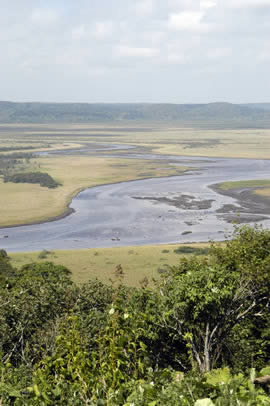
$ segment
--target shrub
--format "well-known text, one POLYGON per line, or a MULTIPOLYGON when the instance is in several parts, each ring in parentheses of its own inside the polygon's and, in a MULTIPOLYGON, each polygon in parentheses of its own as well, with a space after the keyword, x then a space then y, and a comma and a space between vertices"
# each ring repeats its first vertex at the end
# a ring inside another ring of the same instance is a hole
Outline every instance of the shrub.
POLYGON ((54 188, 60 186, 60 184, 55 181, 48 173, 36 172, 28 172, 26 173, 18 173, 11 175, 5 175, 4 178, 4 182, 22 183, 26 183, 41 184, 39 185, 43 187, 54 188))
POLYGON ((48 255, 52 253, 51 252, 46 250, 47 249, 43 249, 38 256, 39 259, 43 259, 47 258, 48 255))

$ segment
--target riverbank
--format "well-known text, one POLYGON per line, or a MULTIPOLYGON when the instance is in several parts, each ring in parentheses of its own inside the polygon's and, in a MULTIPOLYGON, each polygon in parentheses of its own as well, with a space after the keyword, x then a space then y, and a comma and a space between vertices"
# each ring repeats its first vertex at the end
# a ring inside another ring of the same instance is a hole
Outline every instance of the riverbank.
POLYGON ((270 196, 268 196, 268 189, 270 181, 266 180, 257 180, 253 181, 229 182, 211 185, 210 188, 217 193, 234 198, 237 202, 237 205, 231 204, 224 204, 217 212, 225 221, 230 222, 245 223, 261 221, 269 218, 270 212, 270 196), (266 189, 267 193, 263 196, 263 190, 266 189), (259 190, 262 193, 255 193, 259 190), (259 186, 263 184, 266 186, 259 186))

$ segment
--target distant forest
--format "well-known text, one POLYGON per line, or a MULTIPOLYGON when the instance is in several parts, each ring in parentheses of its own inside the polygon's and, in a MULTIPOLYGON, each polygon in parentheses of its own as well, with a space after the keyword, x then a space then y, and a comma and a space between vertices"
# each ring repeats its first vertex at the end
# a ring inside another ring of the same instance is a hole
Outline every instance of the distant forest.
POLYGON ((244 104, 219 103, 199 104, 158 104, 144 103, 116 104, 101 103, 97 104, 79 103, 17 103, 0 101, 0 123, 40 123, 67 122, 72 123, 85 122, 109 122, 114 121, 118 122, 125 121, 174 121, 188 124, 192 122, 194 126, 208 126, 229 127, 269 128, 270 124, 270 103, 244 104))

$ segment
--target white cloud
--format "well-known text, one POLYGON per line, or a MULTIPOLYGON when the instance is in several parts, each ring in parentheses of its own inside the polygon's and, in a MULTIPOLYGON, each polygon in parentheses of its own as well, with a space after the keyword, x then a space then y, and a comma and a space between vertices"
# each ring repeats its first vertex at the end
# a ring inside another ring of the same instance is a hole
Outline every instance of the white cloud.
POLYGON ((152 14, 154 7, 153 0, 142 0, 134 4, 132 8, 135 12, 137 14, 140 16, 148 16, 152 14))
POLYGON ((190 58, 189 56, 183 54, 173 53, 169 53, 167 59, 169 63, 174 64, 183 64, 187 62, 190 58))
POLYGON ((232 49, 230 48, 224 48, 218 47, 220 48, 214 48, 208 51, 207 54, 208 59, 213 60, 218 60, 231 57, 232 55, 232 49))
POLYGON ((159 49, 155 48, 137 47, 122 46, 118 46, 115 50, 116 52, 119 56, 130 57, 138 57, 149 58, 153 57, 158 56, 160 52, 159 49))
POLYGON ((31 14, 31 18, 32 22, 36 24, 47 25, 54 23, 58 20, 58 16, 57 12, 53 9, 45 9, 37 8, 39 9, 34 9, 31 14))
POLYGON ((171 14, 169 17, 168 24, 169 29, 177 31, 200 31, 205 29, 205 25, 201 23, 204 16, 204 13, 201 11, 185 11, 183 12, 171 14))
POLYGON ((265 45, 264 49, 261 50, 258 56, 258 58, 259 62, 264 63, 264 62, 268 62, 269 64, 270 58, 270 45, 266 46, 265 45))
POLYGON ((153 45, 156 44, 160 44, 164 41, 166 36, 166 32, 162 31, 151 31, 143 34, 143 36, 146 40, 151 42, 153 45))
POLYGON ((72 29, 71 34, 73 40, 79 40, 85 37, 86 33, 86 29, 84 24, 80 24, 82 25, 77 26, 72 29))
MULTIPOLYGON (((168 100, 179 99, 179 92, 176 92, 175 83, 179 82, 179 75, 183 78, 181 86, 187 89, 182 98, 191 97, 190 89, 193 88, 194 100, 206 97, 205 89, 212 87, 214 95, 219 97, 218 93, 222 82, 222 97, 226 94, 242 98, 241 92, 236 90, 239 82, 256 83, 257 99, 269 97, 268 75, 270 56, 269 40, 270 36, 270 0, 119 0, 111 3, 106 0, 47 1, 27 0, 0 0, 1 5, 0 22, 0 37, 6 40, 0 42, 0 70, 5 80, 2 84, 5 90, 1 88, 2 98, 45 98, 44 94, 48 94, 48 82, 53 84, 48 97, 72 99, 70 95, 70 83, 74 83, 75 97, 89 100, 89 93, 100 100, 132 100, 138 89, 137 80, 141 80, 140 97, 145 100, 150 97, 148 90, 154 88, 157 96, 168 100), (195 87, 191 77, 197 66, 203 74, 206 82, 200 80, 195 87), (56 77, 62 84, 62 90, 66 92, 65 97, 56 90, 58 83, 56 77), (36 82, 27 82, 25 74, 36 78, 36 82), (77 92, 78 84, 81 89, 80 95, 77 92), (122 96, 118 96, 118 88, 122 92, 122 96), (25 87, 24 94, 18 92, 25 87), (89 82, 85 81, 85 77, 90 77, 89 82), (124 87, 123 76, 127 79, 124 87), (112 82, 115 86, 115 93, 112 87, 112 82), (216 81, 211 72, 215 73, 216 81), (155 84, 150 88, 150 83, 155 84)), ((252 93, 249 86, 243 86, 244 91, 252 93)))
POLYGON ((226 2, 224 2, 224 6, 236 9, 247 8, 255 8, 270 7, 270 0, 226 0, 226 2))
POLYGON ((217 2, 214 0, 201 0, 200 3, 200 7, 201 9, 205 9, 205 10, 213 8, 217 6, 217 2))
POLYGON ((198 5, 198 0, 167 0, 169 8, 173 10, 191 10, 197 7, 198 5))
POLYGON ((109 21, 106 21, 102 22, 97 22, 95 23, 94 32, 94 36, 98 39, 103 39, 111 36, 114 30, 114 26, 113 22, 109 21))

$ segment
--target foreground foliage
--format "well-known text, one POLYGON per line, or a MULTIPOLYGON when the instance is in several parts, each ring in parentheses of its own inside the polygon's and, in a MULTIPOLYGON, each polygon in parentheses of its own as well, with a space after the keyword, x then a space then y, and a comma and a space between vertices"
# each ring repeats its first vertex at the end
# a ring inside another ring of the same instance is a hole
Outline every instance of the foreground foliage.
POLYGON ((129 288, 122 285, 123 271, 120 265, 116 269, 115 282, 108 286, 98 281, 93 281, 79 287, 70 282, 70 272, 64 267, 48 262, 27 265, 18 270, 13 269, 4 250, 0 250, 0 354, 0 405, 150 405, 270 405, 269 394, 270 369, 267 365, 269 350, 269 306, 270 232, 245 227, 236 230, 232 239, 223 246, 213 245, 207 257, 192 256, 181 260, 179 265, 168 269, 154 289, 149 289, 145 280, 141 289, 129 288))

